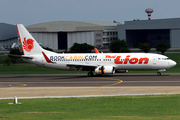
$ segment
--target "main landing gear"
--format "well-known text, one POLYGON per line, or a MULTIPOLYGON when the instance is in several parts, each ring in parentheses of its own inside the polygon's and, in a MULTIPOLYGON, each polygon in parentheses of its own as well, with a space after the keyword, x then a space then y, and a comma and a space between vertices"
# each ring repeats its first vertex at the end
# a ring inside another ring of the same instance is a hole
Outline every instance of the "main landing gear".
POLYGON ((90 72, 88 72, 87 76, 90 77, 94 76, 94 74, 91 70, 90 72))
POLYGON ((160 76, 161 76, 161 72, 157 72, 157 75, 160 76))
POLYGON ((167 71, 167 69, 160 69, 159 71, 158 69, 157 75, 160 76, 161 76, 161 72, 167 71))

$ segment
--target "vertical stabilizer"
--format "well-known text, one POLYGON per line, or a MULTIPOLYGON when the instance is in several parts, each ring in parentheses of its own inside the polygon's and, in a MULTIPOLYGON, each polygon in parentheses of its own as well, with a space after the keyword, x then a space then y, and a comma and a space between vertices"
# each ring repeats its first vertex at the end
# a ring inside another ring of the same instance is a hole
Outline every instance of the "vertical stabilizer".
POLYGON ((38 43, 37 42, 27 30, 22 24, 18 24, 16 25, 20 41, 22 49, 24 55, 33 55, 42 54, 42 49, 38 43))

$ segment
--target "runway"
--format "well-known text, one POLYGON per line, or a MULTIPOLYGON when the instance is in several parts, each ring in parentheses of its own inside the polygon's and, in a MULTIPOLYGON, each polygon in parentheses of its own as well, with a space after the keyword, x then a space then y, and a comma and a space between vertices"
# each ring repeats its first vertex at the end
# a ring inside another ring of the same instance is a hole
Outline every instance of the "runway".
POLYGON ((104 95, 111 94, 109 95, 116 94, 138 94, 165 93, 180 93, 180 74, 163 74, 160 76, 155 75, 157 74, 116 74, 114 75, 107 75, 92 77, 88 77, 85 75, 1 75, 0 78, 0 98, 5 97, 9 97, 18 96, 22 97, 35 96, 60 96, 81 95, 104 95))

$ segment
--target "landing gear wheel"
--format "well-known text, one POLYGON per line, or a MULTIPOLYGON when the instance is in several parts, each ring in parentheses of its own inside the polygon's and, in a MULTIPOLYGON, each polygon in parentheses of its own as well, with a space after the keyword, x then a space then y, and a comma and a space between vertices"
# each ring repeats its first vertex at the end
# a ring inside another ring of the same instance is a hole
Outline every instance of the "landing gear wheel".
POLYGON ((87 76, 88 75, 90 77, 94 76, 93 72, 88 72, 87 76))
POLYGON ((156 73, 158 74, 156 75, 161 76, 161 73, 159 72, 156 73))

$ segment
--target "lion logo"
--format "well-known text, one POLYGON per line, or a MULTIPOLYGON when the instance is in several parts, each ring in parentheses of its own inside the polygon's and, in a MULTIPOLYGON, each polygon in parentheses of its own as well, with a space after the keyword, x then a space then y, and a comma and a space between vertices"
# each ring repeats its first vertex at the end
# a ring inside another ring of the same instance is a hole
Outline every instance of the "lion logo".
POLYGON ((23 43, 23 49, 24 47, 25 51, 30 52, 34 47, 33 42, 35 41, 32 39, 27 39, 27 41, 25 37, 23 43))

